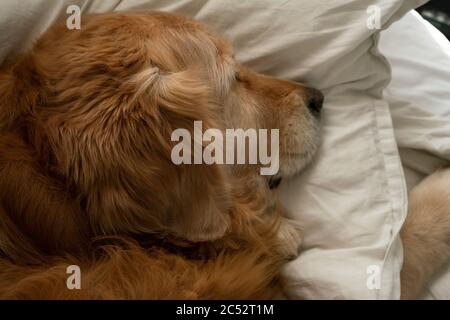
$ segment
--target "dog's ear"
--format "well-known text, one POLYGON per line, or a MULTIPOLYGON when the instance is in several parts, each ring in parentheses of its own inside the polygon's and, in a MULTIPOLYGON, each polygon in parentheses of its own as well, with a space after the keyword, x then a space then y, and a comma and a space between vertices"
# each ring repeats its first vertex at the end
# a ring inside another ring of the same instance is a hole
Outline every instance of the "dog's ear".
POLYGON ((169 226, 176 233, 192 241, 205 241, 218 239, 224 235, 230 227, 232 202, 231 189, 228 174, 224 168, 217 165, 190 165, 182 169, 178 168, 178 182, 168 194, 171 196, 167 212, 172 222, 169 226))
MULTIPOLYGON (((210 240, 222 237, 230 225, 230 189, 225 166, 200 164, 176 164, 171 160, 172 148, 175 144, 171 139, 173 130, 180 128, 187 129, 194 138, 193 129, 194 120, 202 120, 204 128, 214 126, 213 108, 209 103, 209 88, 191 70, 161 75, 155 67, 142 72, 125 83, 125 87, 114 91, 114 97, 106 87, 107 99, 101 88, 96 87, 95 96, 89 102, 90 108, 82 112, 84 105, 75 108, 69 105, 58 119, 65 123, 54 133, 48 128, 49 138, 62 174, 78 193, 83 208, 89 217, 90 224, 97 234, 106 234, 170 232, 193 241, 210 240), (73 109, 77 112, 76 117, 72 116, 73 109), (76 125, 70 125, 76 119, 76 125)), ((85 87, 90 83, 83 78, 85 87)), ((72 87, 79 87, 75 82, 72 87)))
POLYGON ((230 224, 231 191, 227 168, 219 165, 194 164, 194 145, 202 147, 203 143, 196 138, 204 132, 194 132, 194 121, 201 121, 203 130, 211 128, 220 129, 223 125, 217 117, 218 111, 211 102, 211 88, 205 82, 205 76, 197 69, 193 68, 184 71, 167 74, 161 74, 158 68, 151 68, 137 75, 135 79, 140 83, 138 87, 138 95, 145 96, 157 105, 159 113, 163 114, 165 121, 163 125, 155 126, 154 137, 162 134, 159 148, 167 155, 171 155, 175 142, 170 141, 174 130, 181 129, 189 132, 189 139, 191 164, 178 164, 172 158, 166 172, 170 172, 172 183, 164 184, 169 188, 163 191, 168 195, 167 202, 167 207, 162 210, 166 216, 160 217, 169 228, 177 234, 194 241, 199 241, 216 239, 224 235, 230 224))
MULTIPOLYGON (((210 86, 205 83, 205 77, 197 68, 184 71, 162 76, 156 81, 152 94, 162 112, 166 113, 172 131, 165 134, 168 140, 174 129, 183 129, 190 133, 190 164, 176 164, 172 158, 171 168, 175 168, 176 182, 169 192, 171 196, 170 205, 167 211, 172 222, 170 226, 175 231, 190 240, 197 241, 205 241, 219 238, 224 235, 230 225, 230 215, 232 200, 228 169, 225 165, 196 163, 194 158, 195 150, 202 150, 203 142, 199 137, 204 133, 194 128, 194 121, 201 121, 203 131, 208 129, 223 130, 223 118, 221 123, 218 109, 211 103, 213 91, 210 86)), ((171 155, 175 144, 171 143, 171 155)))

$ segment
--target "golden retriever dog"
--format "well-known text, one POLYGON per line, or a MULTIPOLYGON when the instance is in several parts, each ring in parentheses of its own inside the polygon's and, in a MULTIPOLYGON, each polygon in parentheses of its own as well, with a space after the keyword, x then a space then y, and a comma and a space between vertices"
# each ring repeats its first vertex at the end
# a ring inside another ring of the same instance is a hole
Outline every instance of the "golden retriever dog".
MULTIPOLYGON (((0 299, 271 299, 280 295, 280 268, 289 259, 297 255, 301 240, 298 224, 284 218, 277 200, 277 187, 281 179, 297 174, 312 160, 319 142, 319 121, 323 98, 321 92, 300 84, 255 73, 236 63, 230 44, 210 32, 202 25, 187 18, 161 13, 130 12, 85 16, 81 30, 68 30, 62 21, 57 23, 38 40, 31 51, 8 61, 0 69, 0 299), (214 128, 223 132, 227 128, 279 129, 279 172, 273 176, 260 175, 261 163, 241 165, 215 164, 175 165, 170 157, 175 144, 171 139, 171 133, 180 127, 193 133, 193 121, 202 121, 204 129, 214 128), (81 272, 81 289, 67 288, 67 266, 78 265, 81 272)), ((442 170, 422 183, 412 194, 410 213, 402 233, 405 249, 405 265, 402 274, 403 298, 415 297, 425 282, 450 255, 450 173, 442 170)))

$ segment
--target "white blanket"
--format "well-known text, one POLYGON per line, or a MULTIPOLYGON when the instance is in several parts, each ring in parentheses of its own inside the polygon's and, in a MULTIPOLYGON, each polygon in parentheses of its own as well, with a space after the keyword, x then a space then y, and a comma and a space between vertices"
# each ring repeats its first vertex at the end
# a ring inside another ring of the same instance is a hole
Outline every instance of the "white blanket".
MULTIPOLYGON (((380 42, 380 49, 387 58, 392 67, 392 80, 385 92, 385 97, 389 101, 395 132, 395 136, 399 146, 407 184, 409 190, 426 176, 443 166, 450 166, 450 42, 436 29, 416 12, 411 12, 387 31, 383 33, 380 42)), ((450 262, 430 284, 429 288, 424 292, 424 298, 445 299, 450 299, 450 262)))

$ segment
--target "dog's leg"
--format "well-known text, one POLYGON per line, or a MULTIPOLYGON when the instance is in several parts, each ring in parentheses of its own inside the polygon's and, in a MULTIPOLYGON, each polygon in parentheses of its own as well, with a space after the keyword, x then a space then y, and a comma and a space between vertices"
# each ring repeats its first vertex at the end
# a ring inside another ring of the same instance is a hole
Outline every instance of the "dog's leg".
POLYGON ((401 299, 413 299, 418 297, 420 291, 436 270, 437 271, 447 261, 450 259, 450 169, 446 169, 438 171, 427 178, 412 190, 409 195, 409 202, 408 215, 401 231, 401 238, 403 243, 404 253, 404 261, 401 273, 401 299))
MULTIPOLYGON (((83 218, 80 208, 67 192, 51 178, 42 173, 33 153, 24 141, 18 135, 8 134, 0 137, 0 196, 1 206, 4 210, 0 210, 0 219, 4 220, 0 227, 5 225, 5 221, 10 221, 23 237, 17 236, 17 240, 22 239, 28 239, 40 249, 48 253, 56 253, 62 251, 79 249, 83 241, 87 223, 83 218)), ((6 243, 0 242, 0 250, 6 252, 8 248, 1 248, 6 243)))

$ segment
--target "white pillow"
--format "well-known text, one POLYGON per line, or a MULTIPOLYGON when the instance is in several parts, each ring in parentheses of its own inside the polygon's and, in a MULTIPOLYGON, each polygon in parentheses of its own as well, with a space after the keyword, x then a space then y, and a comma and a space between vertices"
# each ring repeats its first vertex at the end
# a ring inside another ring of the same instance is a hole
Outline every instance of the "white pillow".
MULTIPOLYGON (((413 187, 422 179, 440 167, 450 165, 450 42, 435 28, 416 12, 411 12, 381 35, 380 42, 380 49, 388 60, 392 67, 392 80, 385 92, 385 97, 389 101, 393 120, 395 135, 399 146, 406 179, 409 189, 413 187)), ((426 298, 445 299, 450 299, 450 262, 435 279, 424 293, 426 298)))
POLYGON ((380 49, 386 56, 392 67, 392 80, 385 92, 385 97, 390 102, 396 137, 402 157, 402 161, 406 168, 408 186, 411 188, 425 176, 430 174, 440 167, 450 162, 450 92, 449 88, 450 78, 450 43, 438 30, 420 16, 416 11, 405 16, 399 23, 394 25, 382 35, 380 42, 380 49))
POLYGON ((390 78, 389 66, 377 50, 377 31, 367 28, 368 10, 373 13, 379 10, 381 26, 386 27, 409 10, 427 1, 421 0, 295 0, 282 2, 270 0, 236 1, 217 0, 203 1, 153 0, 70 0, 55 2, 30 0, 26 1, 4 0, 0 4, 0 42, 6 43, 0 52, 0 59, 10 51, 28 47, 31 39, 41 33, 59 14, 64 13, 68 4, 81 4, 84 12, 100 12, 112 10, 145 9, 170 11, 185 14, 204 22, 213 29, 232 40, 238 59, 258 71, 294 80, 302 80, 324 91, 326 95, 323 117, 323 142, 316 161, 303 175, 283 185, 283 201, 293 217, 302 221, 305 227, 304 251, 299 258, 287 265, 284 271, 286 294, 291 298, 399 298, 399 273, 402 260, 401 246, 397 235, 406 211, 406 196, 402 170, 394 137, 388 105, 382 98, 382 92, 390 78), (378 290, 366 284, 369 278, 367 271, 381 270, 381 286, 378 290))

